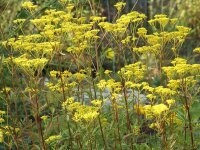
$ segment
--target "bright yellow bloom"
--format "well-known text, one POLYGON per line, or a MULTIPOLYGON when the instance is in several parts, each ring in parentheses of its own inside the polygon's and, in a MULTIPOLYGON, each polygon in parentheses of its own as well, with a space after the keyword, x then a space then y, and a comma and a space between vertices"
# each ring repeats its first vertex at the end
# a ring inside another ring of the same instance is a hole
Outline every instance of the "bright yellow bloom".
POLYGON ((194 49, 193 52, 200 53, 200 47, 198 47, 194 49))
POLYGON ((104 73, 108 75, 113 72, 110 70, 105 70, 104 73))
POLYGON ((173 105, 175 102, 175 100, 173 99, 170 99, 166 100, 166 101, 169 106, 170 108, 172 104, 173 105))
POLYGON ((42 116, 41 118, 43 121, 47 120, 48 116, 44 115, 46 116, 42 116))
POLYGON ((92 100, 91 102, 94 106, 99 107, 101 107, 102 103, 102 100, 96 99, 97 100, 92 100))
POLYGON ((62 107, 65 109, 66 108, 71 104, 74 102, 74 97, 72 97, 68 98, 65 102, 62 103, 62 107))
POLYGON ((158 116, 164 112, 169 110, 169 109, 166 105, 162 104, 159 104, 152 106, 152 113, 156 116, 158 116))
POLYGON ((118 12, 120 12, 121 11, 124 6, 125 8, 126 3, 122 2, 119 2, 114 5, 118 12))
POLYGON ((33 3, 29 1, 25 2, 22 4, 22 7, 29 10, 33 10, 37 8, 38 6, 37 5, 33 5, 33 3))
POLYGON ((102 90, 104 90, 105 89, 107 84, 106 80, 103 79, 102 81, 101 79, 97 85, 98 88, 102 90))
POLYGON ((27 20, 25 19, 17 19, 13 21, 13 22, 17 24, 21 24, 25 22, 27 20))
POLYGON ((108 50, 107 48, 106 54, 106 58, 111 59, 113 59, 115 55, 115 51, 114 53, 113 49, 109 48, 108 50))
POLYGON ((142 37, 143 37, 147 34, 147 30, 144 28, 138 28, 138 30, 137 34, 142 37))

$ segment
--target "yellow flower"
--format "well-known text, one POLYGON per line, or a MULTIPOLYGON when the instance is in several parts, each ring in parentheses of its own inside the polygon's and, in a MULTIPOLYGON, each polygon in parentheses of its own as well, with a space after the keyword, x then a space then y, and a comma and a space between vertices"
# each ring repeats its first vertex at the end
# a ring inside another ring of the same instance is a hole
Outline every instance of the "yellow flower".
POLYGON ((20 128, 15 128, 15 132, 18 133, 20 130, 20 128))
POLYGON ((34 74, 36 70, 38 71, 42 71, 42 70, 47 63, 48 61, 48 59, 44 58, 40 58, 30 59, 25 57, 27 56, 23 55, 17 58, 14 58, 13 61, 18 67, 26 73, 34 75, 34 74))
POLYGON ((121 11, 124 6, 125 8, 126 3, 122 2, 119 2, 114 5, 118 12, 120 12, 121 11))
POLYGON ((86 78, 87 76, 87 75, 83 73, 78 72, 74 74, 73 73, 74 78, 79 82, 80 82, 86 78))
POLYGON ((67 9, 68 13, 71 13, 72 9, 73 11, 74 5, 72 4, 68 4, 66 8, 66 11, 67 9))
POLYGON ((113 72, 110 70, 105 70, 104 73, 108 75, 113 72))
POLYGON ((74 97, 72 97, 68 98, 65 102, 62 103, 63 110, 64 109, 69 105, 71 105, 74 101, 74 97))
POLYGON ((178 30, 179 31, 182 33, 188 34, 190 32, 191 28, 182 26, 176 26, 176 27, 178 30))
POLYGON ((17 24, 21 24, 25 22, 27 20, 25 19, 17 19, 13 21, 13 22, 17 24))
POLYGON ((175 102, 175 100, 173 99, 170 99, 166 100, 166 101, 169 106, 170 108, 172 104, 173 105, 175 102))
POLYGON ((146 118, 152 118, 153 117, 152 114, 152 106, 150 105, 145 105, 144 107, 143 105, 143 110, 146 118))
POLYGON ((200 47, 198 47, 194 49, 193 52, 200 53, 200 47))
POLYGON ((97 23, 105 20, 106 18, 106 17, 92 16, 90 18, 93 22, 97 22, 97 23))
POLYGON ((187 62, 187 60, 182 58, 178 58, 180 57, 176 58, 171 62, 174 66, 178 64, 186 64, 187 62))
POLYGON ((176 24, 176 23, 178 19, 176 18, 172 18, 174 19, 170 19, 170 23, 173 25, 176 24))
POLYGON ((145 114, 145 111, 142 105, 138 104, 140 105, 135 104, 134 106, 134 110, 138 113, 136 114, 145 114))
POLYGON ((133 83, 131 86, 131 88, 135 88, 134 89, 136 88, 139 89, 142 85, 143 84, 137 83, 133 83))
POLYGON ((62 137, 61 135, 55 135, 51 136, 47 139, 44 141, 48 144, 51 144, 49 143, 60 140, 62 137))
POLYGON ((121 68, 119 72, 117 73, 119 74, 127 81, 133 80, 136 82, 134 83, 138 83, 141 79, 143 79, 145 71, 146 71, 146 68, 144 64, 143 66, 141 62, 137 62, 137 63, 126 65, 125 67, 121 68))
POLYGON ((4 115, 6 112, 1 110, 0 111, 0 115, 4 115))
POLYGON ((33 5, 33 3, 29 1, 25 2, 22 4, 22 7, 29 10, 33 10, 37 8, 38 6, 37 5, 33 5))
POLYGON ((158 21, 160 23, 163 28, 168 24, 169 20, 169 18, 159 18, 158 21))
POLYGON ((157 19, 163 18, 166 18, 168 16, 164 14, 158 14, 153 17, 157 19))
POLYGON ((156 96, 152 94, 148 94, 146 97, 151 101, 152 101, 157 98, 156 97, 156 96))
POLYGON ((123 43, 121 44, 127 44, 131 42, 131 36, 127 36, 124 40, 120 41, 123 43))
POLYGON ((102 81, 101 79, 97 85, 98 88, 102 90, 104 90, 105 89, 107 84, 106 80, 103 79, 102 81))
POLYGON ((151 123, 149 126, 149 128, 156 129, 160 128, 159 127, 159 124, 157 123, 151 123))
POLYGON ((144 28, 139 28, 137 34, 142 37, 143 37, 147 34, 147 30, 144 28))
POLYGON ((76 109, 75 107, 75 111, 74 115, 72 119, 76 122, 91 122, 95 120, 99 114, 98 109, 99 111, 99 107, 93 106, 79 105, 76 109))
POLYGON ((41 118, 43 121, 47 120, 48 116, 44 115, 46 116, 42 116, 41 118))
POLYGON ((2 118, 0 118, 0 123, 2 123, 6 121, 2 118))
POLYGON ((169 83, 166 85, 173 90, 178 90, 176 89, 180 88, 180 80, 169 80, 169 83))
POLYGON ((113 59, 115 55, 115 51, 114 53, 113 49, 109 48, 108 50, 107 48, 106 54, 106 58, 111 59, 113 59))
POLYGON ((166 105, 162 104, 159 104, 152 106, 152 113, 156 116, 158 116, 164 112, 169 110, 169 109, 166 105))
POLYGON ((101 100, 95 99, 97 100, 92 100, 91 103, 95 106, 100 107, 102 104, 102 100, 101 100))

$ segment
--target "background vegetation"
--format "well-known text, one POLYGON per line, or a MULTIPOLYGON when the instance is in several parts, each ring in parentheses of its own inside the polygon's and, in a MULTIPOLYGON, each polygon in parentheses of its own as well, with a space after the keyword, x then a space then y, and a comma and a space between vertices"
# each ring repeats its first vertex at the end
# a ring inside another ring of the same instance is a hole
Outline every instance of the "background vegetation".
POLYGON ((199 56, 200 51, 199 44, 200 27, 199 8, 200 1, 196 0, 129 0, 117 3, 111 0, 34 0, 30 3, 20 0, 1 0, 0 5, 0 77, 0 149, 162 149, 200 149, 199 107, 199 77, 200 73, 199 56))

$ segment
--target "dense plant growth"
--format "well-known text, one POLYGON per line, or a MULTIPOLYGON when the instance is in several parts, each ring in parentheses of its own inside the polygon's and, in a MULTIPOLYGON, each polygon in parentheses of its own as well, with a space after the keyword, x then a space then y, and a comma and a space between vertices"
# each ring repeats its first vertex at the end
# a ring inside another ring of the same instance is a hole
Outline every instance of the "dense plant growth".
MULTIPOLYGON (((0 60, 1 89, 0 98, 1 102, 0 113, 0 143, 3 149, 110 149, 196 149, 200 147, 199 126, 199 117, 198 110, 200 106, 199 99, 199 86, 200 64, 192 64, 186 59, 181 57, 179 53, 183 44, 191 29, 178 24, 178 18, 169 18, 164 14, 156 14, 153 19, 147 21, 146 15, 135 11, 125 14, 121 13, 127 3, 119 2, 114 5, 117 12, 113 22, 108 22, 106 17, 100 16, 96 8, 91 12, 84 12, 85 7, 76 1, 60 0, 58 9, 46 9, 43 14, 35 15, 41 7, 30 2, 24 2, 22 6, 31 16, 27 19, 19 18, 13 21, 19 30, 17 36, 1 41, 1 49, 5 51, 0 60), (148 24, 149 28, 145 28, 144 23, 148 24)), ((200 48, 195 48, 194 53, 200 53, 200 48)), ((88 7, 93 8, 92 1, 88 7)))

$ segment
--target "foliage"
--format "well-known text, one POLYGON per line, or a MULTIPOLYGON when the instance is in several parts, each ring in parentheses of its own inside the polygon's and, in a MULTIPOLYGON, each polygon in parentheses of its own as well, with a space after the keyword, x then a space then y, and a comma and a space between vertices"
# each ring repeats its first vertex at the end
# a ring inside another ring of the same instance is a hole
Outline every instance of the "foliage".
MULTIPOLYGON (((106 21, 106 17, 100 16, 97 9, 93 5, 95 1, 82 2, 76 1, 61 0, 54 3, 57 7, 46 5, 37 5, 28 1, 22 4, 23 10, 27 13, 28 18, 18 18, 13 22, 18 29, 14 37, 4 39, 1 43, 2 49, 7 52, 1 56, 0 66, 1 82, 2 87, 0 95, 1 105, 0 110, 0 142, 4 149, 128 149, 197 149, 199 145, 199 116, 197 112, 199 105, 199 81, 200 65, 188 63, 186 59, 181 57, 179 53, 183 44, 191 29, 177 24, 178 18, 170 18, 163 14, 156 14, 148 23, 151 28, 147 30, 143 24, 146 19, 145 15, 135 11, 123 14, 126 3, 120 2, 114 5, 117 13, 115 19, 112 23, 106 21), (103 67, 108 61, 113 66, 108 70, 103 67), (160 81, 158 85, 153 84, 156 78, 160 81), (83 11, 89 7, 93 11, 83 11), (43 13, 37 14, 41 9, 43 13)), ((199 54, 200 48, 196 48, 194 52, 199 54)))

